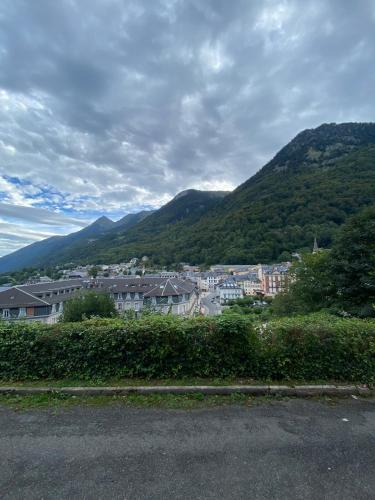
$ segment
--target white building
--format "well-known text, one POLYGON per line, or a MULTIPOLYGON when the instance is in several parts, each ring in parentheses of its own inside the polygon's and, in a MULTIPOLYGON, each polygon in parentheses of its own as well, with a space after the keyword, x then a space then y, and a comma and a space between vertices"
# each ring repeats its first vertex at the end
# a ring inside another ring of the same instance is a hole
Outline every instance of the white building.
POLYGON ((228 281, 221 284, 217 287, 219 294, 220 304, 224 304, 230 301, 239 299, 243 297, 243 289, 233 281, 228 281))
POLYGON ((51 324, 57 322, 63 311, 65 302, 75 296, 79 291, 83 292, 93 290, 108 294, 112 297, 119 312, 129 310, 140 311, 147 308, 157 311, 179 315, 189 315, 195 312, 198 302, 198 294, 194 283, 180 279, 155 277, 151 278, 128 277, 120 278, 100 278, 89 280, 82 280, 78 279, 19 286, 0 290, 0 319, 8 321, 23 320, 38 321, 51 324))

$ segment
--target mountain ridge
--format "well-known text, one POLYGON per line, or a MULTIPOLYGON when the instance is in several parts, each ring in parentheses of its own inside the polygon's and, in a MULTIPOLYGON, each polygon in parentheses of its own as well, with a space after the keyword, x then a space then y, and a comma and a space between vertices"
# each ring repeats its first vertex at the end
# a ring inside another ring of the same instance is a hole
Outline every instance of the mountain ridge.
POLYGON ((375 123, 351 123, 331 124, 301 131, 255 174, 231 192, 210 192, 191 189, 179 193, 165 205, 137 222, 122 226, 109 220, 112 229, 100 235, 89 245, 72 245, 63 253, 49 260, 49 265, 72 261, 82 263, 110 263, 147 255, 155 264, 166 265, 183 261, 196 264, 266 262, 289 259, 292 252, 310 249, 315 235, 322 247, 329 247, 337 229, 349 216, 365 207, 375 203, 375 123))
POLYGON ((191 223, 181 221, 161 231, 148 232, 138 225, 133 228, 122 238, 115 239, 110 250, 104 245, 98 245, 96 256, 88 252, 86 261, 120 260, 132 256, 147 255, 157 263, 164 265, 184 261, 197 264, 262 262, 290 259, 292 252, 309 250, 316 235, 322 246, 329 246, 336 231, 348 216, 367 206, 375 203, 375 123, 346 123, 341 124, 323 124, 316 128, 302 131, 278 152, 264 167, 191 223))

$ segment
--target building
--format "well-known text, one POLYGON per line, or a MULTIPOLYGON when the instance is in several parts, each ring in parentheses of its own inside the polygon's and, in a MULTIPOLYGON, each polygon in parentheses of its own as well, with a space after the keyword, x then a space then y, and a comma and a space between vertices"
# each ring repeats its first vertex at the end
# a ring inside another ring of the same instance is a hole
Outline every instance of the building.
POLYGON ((180 315, 189 315, 194 312, 198 301, 198 294, 195 286, 192 282, 173 278, 155 278, 125 277, 121 278, 100 278, 93 280, 84 280, 80 279, 59 281, 11 287, 0 291, 0 318, 7 321, 21 320, 39 321, 50 324, 56 323, 63 312, 65 302, 75 296, 80 291, 85 291, 93 289, 109 294, 115 301, 116 307, 119 312, 129 310, 140 311, 145 308, 180 315))
POLYGON ((56 323, 62 312, 64 302, 73 297, 76 292, 84 287, 83 280, 66 280, 59 281, 16 286, 0 291, 0 318, 6 320, 24 320, 39 321, 47 323, 56 323))
POLYGON ((198 294, 195 285, 191 281, 174 278, 150 277, 144 278, 125 278, 102 280, 100 281, 114 299, 118 311, 123 311, 132 310, 139 312, 146 308, 157 311, 179 315, 190 315, 194 313, 198 304, 198 294))
POLYGON ((239 299, 243 298, 243 290, 235 281, 229 280, 217 286, 217 290, 219 291, 219 296, 220 304, 225 304, 230 301, 239 299))
POLYGON ((215 272, 206 272, 197 274, 197 284, 200 291, 207 292, 214 290, 217 286, 228 278, 228 274, 226 274, 215 272))
POLYGON ((262 288, 265 295, 270 296, 274 296, 281 292, 285 291, 287 289, 289 281, 288 271, 288 267, 281 265, 277 265, 270 267, 272 268, 263 271, 262 276, 262 288))
POLYGON ((250 296, 259 295, 263 294, 262 283, 259 279, 257 273, 251 273, 249 274, 232 276, 234 277, 230 278, 241 287, 245 295, 250 296))

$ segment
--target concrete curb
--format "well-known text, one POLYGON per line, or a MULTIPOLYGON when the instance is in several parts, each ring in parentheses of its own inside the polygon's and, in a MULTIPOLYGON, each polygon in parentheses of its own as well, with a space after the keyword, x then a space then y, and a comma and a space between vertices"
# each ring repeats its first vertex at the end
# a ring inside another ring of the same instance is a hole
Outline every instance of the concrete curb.
POLYGON ((85 396, 105 395, 110 396, 136 394, 142 395, 153 394, 188 394, 199 393, 207 395, 217 395, 244 394, 255 396, 273 395, 280 396, 309 397, 319 395, 335 396, 356 395, 370 396, 374 394, 374 391, 366 386, 348 385, 300 385, 294 386, 280 385, 233 385, 229 386, 135 386, 113 387, 32 387, 0 386, 0 395, 8 394, 17 395, 28 395, 47 394, 51 393, 68 395, 85 396))

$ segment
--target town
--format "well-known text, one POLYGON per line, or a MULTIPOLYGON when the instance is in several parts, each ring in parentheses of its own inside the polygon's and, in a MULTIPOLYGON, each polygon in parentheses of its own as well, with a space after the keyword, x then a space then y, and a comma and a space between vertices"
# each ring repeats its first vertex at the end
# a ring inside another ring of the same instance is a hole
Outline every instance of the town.
POLYGON ((0 318, 7 321, 21 320, 38 321, 50 324, 56 323, 60 318, 64 310, 64 303, 81 293, 89 290, 108 294, 113 300, 119 315, 133 310, 138 317, 146 310, 185 316, 197 314, 212 316, 220 314, 226 305, 245 296, 273 297, 287 288, 290 262, 268 265, 261 264, 253 265, 214 265, 207 271, 202 271, 199 266, 182 264, 179 271, 160 270, 152 273, 147 270, 148 258, 133 258, 128 263, 94 266, 69 266, 65 269, 58 269, 60 279, 54 280, 47 276, 33 276, 24 283, 17 284, 7 283, 0 287, 0 318))

